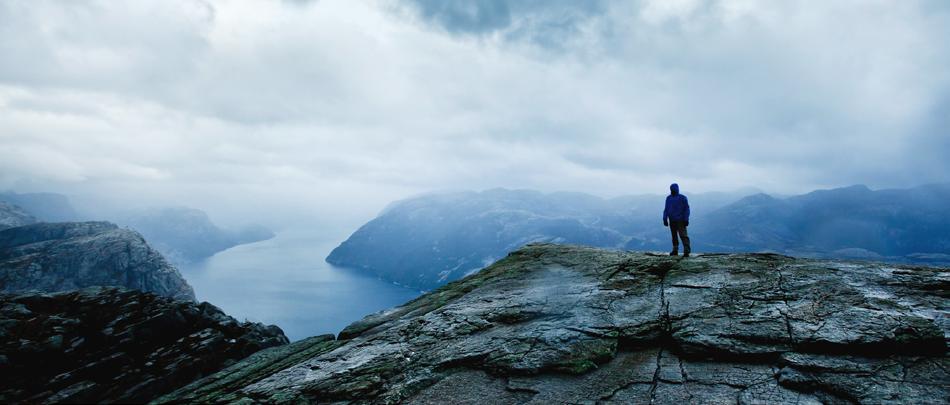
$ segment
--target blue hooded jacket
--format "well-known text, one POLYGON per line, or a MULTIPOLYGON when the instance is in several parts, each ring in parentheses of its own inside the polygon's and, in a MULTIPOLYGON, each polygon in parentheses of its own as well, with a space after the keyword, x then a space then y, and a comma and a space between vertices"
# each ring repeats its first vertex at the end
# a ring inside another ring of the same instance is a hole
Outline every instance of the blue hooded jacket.
POLYGON ((679 185, 675 183, 670 186, 671 193, 672 194, 666 197, 665 206, 663 217, 664 223, 668 219, 671 221, 689 221, 690 210, 688 200, 686 196, 679 193, 679 185))

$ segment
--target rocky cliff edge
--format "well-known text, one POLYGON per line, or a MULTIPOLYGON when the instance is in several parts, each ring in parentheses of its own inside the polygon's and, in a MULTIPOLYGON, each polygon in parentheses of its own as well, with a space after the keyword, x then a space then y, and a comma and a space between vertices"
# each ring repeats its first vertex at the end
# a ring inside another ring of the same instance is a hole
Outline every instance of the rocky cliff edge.
POLYGON ((104 402, 135 403, 145 402, 214 372, 264 348, 286 344, 287 339, 278 327, 237 321, 210 304, 175 300, 149 293, 113 287, 91 287, 82 290, 52 294, 0 294, 0 387, 0 403, 100 403, 104 402))
POLYGON ((68 222, 64 223, 39 223, 0 230, 0 291, 9 293, 30 291, 49 292, 69 291, 91 286, 118 286, 150 292, 173 298, 194 301, 194 292, 175 267, 171 265, 136 232, 107 222, 68 222))
POLYGON ((946 403, 950 395, 950 362, 948 358, 950 271, 944 269, 833 261, 805 260, 770 254, 699 255, 689 259, 558 245, 530 245, 474 275, 445 286, 397 308, 373 315, 347 327, 338 337, 321 336, 261 352, 221 372, 192 384, 158 401, 222 402, 226 401, 399 403, 588 403, 946 403))

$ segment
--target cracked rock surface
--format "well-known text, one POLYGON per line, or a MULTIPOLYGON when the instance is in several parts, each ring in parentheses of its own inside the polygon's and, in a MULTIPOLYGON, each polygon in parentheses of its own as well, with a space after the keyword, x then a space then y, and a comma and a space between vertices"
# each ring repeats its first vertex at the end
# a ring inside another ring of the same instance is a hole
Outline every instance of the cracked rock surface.
POLYGON ((136 232, 107 222, 66 222, 62 223, 39 223, 0 230, 0 292, 15 293, 31 291, 46 292, 68 291, 93 286, 117 286, 140 290, 178 299, 195 301, 194 292, 175 267, 171 265, 136 232))
POLYGON ((143 292, 116 288, 93 287, 68 293, 42 294, 0 295, 0 388, 0 403, 48 403, 145 402, 214 372, 264 348, 287 343, 287 339, 278 327, 237 321, 210 304, 179 301, 143 292))
POLYGON ((420 297, 400 307, 372 315, 345 328, 334 341, 328 337, 313 338, 268 351, 182 389, 160 400, 201 402, 244 401, 277 402, 440 403, 946 403, 950 397, 950 362, 948 358, 950 273, 947 269, 800 259, 768 254, 699 255, 690 259, 571 246, 544 244, 526 246, 478 273, 420 297))

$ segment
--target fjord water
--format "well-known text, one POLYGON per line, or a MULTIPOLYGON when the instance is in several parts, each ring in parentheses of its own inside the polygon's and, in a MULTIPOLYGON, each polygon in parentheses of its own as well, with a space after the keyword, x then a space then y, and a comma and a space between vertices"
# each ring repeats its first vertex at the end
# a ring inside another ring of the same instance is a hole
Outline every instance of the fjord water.
POLYGON ((287 230, 268 240, 239 246, 223 251, 204 261, 179 267, 183 275, 194 289, 198 299, 212 303, 237 319, 278 325, 292 341, 315 335, 329 333, 336 334, 347 325, 369 314, 401 304, 419 295, 419 291, 406 288, 351 270, 329 265, 323 260, 341 239, 314 230, 287 230))

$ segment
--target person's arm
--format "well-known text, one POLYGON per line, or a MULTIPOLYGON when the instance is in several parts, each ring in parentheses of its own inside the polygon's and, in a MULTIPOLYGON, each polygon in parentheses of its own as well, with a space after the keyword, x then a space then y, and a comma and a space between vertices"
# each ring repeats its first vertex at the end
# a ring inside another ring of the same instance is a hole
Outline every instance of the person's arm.
POLYGON ((664 226, 669 226, 668 220, 670 207, 670 199, 671 198, 667 197, 665 203, 665 207, 663 213, 663 222, 664 226))
POLYGON ((684 203, 685 217, 685 221, 684 225, 687 226, 689 225, 690 209, 687 197, 683 196, 684 203))

